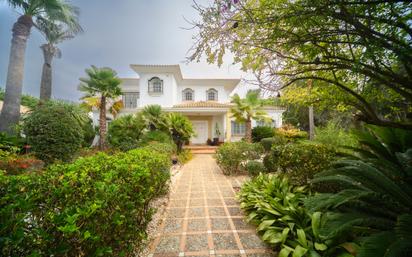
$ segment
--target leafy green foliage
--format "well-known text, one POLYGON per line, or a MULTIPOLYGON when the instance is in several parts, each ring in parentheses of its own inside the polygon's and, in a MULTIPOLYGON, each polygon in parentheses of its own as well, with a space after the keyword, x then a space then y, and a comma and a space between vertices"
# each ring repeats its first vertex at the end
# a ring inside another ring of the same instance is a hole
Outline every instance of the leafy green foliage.
POLYGON ((230 110, 232 117, 234 117, 237 122, 242 123, 246 123, 246 135, 245 137, 247 142, 252 142, 252 132, 251 123, 252 119, 257 120, 270 120, 266 112, 263 108, 263 103, 260 97, 260 90, 249 90, 244 98, 240 98, 239 94, 235 94, 231 99, 231 103, 234 103, 234 106, 230 110))
POLYGON ((258 143, 249 143, 240 141, 242 142, 231 142, 225 143, 218 148, 215 155, 217 163, 221 168, 224 174, 227 175, 235 174, 244 171, 244 166, 247 161, 253 160, 260 159, 264 151, 262 146, 258 143))
POLYGON ((319 232, 321 213, 318 212, 311 215, 303 206, 303 202, 309 194, 308 190, 303 187, 293 186, 285 176, 261 174, 244 184, 238 196, 241 203, 241 208, 248 214, 247 221, 257 226, 257 231, 264 241, 279 250, 279 256, 285 257, 290 256, 327 256, 327 250, 332 253, 337 249, 330 247, 320 238, 319 232))
POLYGON ((187 149, 183 149, 178 155, 178 161, 180 164, 184 164, 190 161, 193 157, 192 153, 191 151, 187 149))
POLYGON ((190 121, 187 117, 179 113, 169 113, 166 118, 166 126, 169 131, 172 138, 177 147, 177 151, 179 154, 182 150, 183 144, 189 140, 195 133, 193 129, 192 123, 190 121))
POLYGON ((143 147, 145 148, 144 149, 151 151, 167 154, 169 157, 175 154, 176 152, 176 146, 172 143, 152 142, 143 147))
POLYGON ((270 151, 273 146, 280 145, 284 145, 287 143, 287 139, 285 137, 281 136, 274 136, 276 137, 264 138, 263 138, 260 142, 264 148, 264 149, 266 152, 270 152, 270 151))
POLYGON ((134 114, 132 115, 125 115, 118 118, 112 121, 109 125, 108 134, 108 138, 109 144, 113 147, 118 148, 124 151, 136 148, 139 146, 139 141, 143 134, 145 128, 145 124, 141 115, 139 114, 134 114))
POLYGON ((265 166, 270 171, 279 171, 287 174, 295 184, 302 185, 308 184, 309 180, 313 178, 313 175, 329 167, 336 156, 336 153, 334 149, 323 144, 306 142, 299 142, 295 143, 290 143, 285 145, 273 146, 271 151, 265 159, 265 166))
POLYGON ((325 144, 340 150, 345 147, 355 147, 357 144, 356 138, 349 132, 344 130, 337 122, 329 121, 326 126, 322 127, 315 127, 315 141, 325 144))
POLYGON ((289 124, 285 124, 280 128, 275 129, 275 137, 281 137, 285 138, 289 141, 295 141, 304 139, 308 139, 308 133, 305 131, 300 130, 289 124))
POLYGON ((164 129, 166 124, 166 117, 162 110, 161 106, 156 104, 154 105, 146 105, 142 111, 142 116, 144 121, 146 125, 151 131, 164 129))
POLYGON ((167 133, 162 131, 156 130, 152 131, 149 131, 143 134, 140 140, 140 144, 143 145, 150 144, 148 143, 154 142, 158 142, 162 143, 173 144, 170 134, 167 133))
POLYGON ((267 171, 267 170, 263 163, 259 161, 253 160, 251 160, 247 162, 245 166, 245 170, 247 171, 249 175, 254 176, 258 175, 261 173, 266 173, 267 171))
POLYGON ((412 132, 405 130, 370 126, 364 131, 358 132, 360 146, 357 150, 357 156, 337 161, 332 168, 316 175, 313 181, 316 184, 329 184, 336 185, 339 189, 337 193, 325 193, 316 195, 309 199, 306 204, 311 210, 320 210, 329 213, 324 218, 321 234, 330 241, 340 241, 352 237, 362 238, 361 247, 357 255, 361 257, 372 256, 409 256, 412 251, 411 237, 412 187, 412 132))
POLYGON ((81 147, 84 140, 84 132, 83 130, 84 122, 88 120, 87 114, 75 105, 67 104, 59 102, 47 102, 38 106, 24 119, 23 126, 23 131, 32 150, 35 156, 47 163, 51 163, 58 160, 63 161, 70 161, 81 147))
POLYGON ((252 142, 256 143, 261 141, 264 138, 269 138, 274 136, 274 132, 272 127, 268 126, 257 126, 252 129, 252 142))
POLYGON ((119 153, 111 156, 104 153, 99 153, 93 157, 81 158, 70 164, 49 166, 43 173, 34 175, 6 176, 0 172, 0 246, 1 256, 131 256, 142 240, 146 238, 145 230, 153 212, 148 206, 149 202, 155 197, 167 190, 166 184, 169 178, 169 165, 170 161, 167 155, 146 149, 138 149, 123 153, 119 153))
MULTIPOLYGON (((21 105, 24 106, 29 107, 27 108, 34 109, 39 103, 39 99, 30 95, 24 94, 21 97, 21 105)), ((4 90, 0 88, 0 100, 2 101, 4 100, 4 96, 5 94, 4 90)))

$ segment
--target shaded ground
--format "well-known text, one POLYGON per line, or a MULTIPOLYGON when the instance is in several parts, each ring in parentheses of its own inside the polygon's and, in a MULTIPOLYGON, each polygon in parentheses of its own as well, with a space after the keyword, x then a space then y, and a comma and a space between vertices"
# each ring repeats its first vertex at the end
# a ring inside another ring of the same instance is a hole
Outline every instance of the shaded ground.
POLYGON ((171 193, 165 216, 159 229, 160 233, 155 238, 150 247, 150 253, 147 257, 191 256, 242 257, 266 257, 275 256, 263 243, 255 233, 255 228, 242 221, 244 217, 235 198, 235 191, 244 178, 234 179, 229 179, 222 174, 215 161, 211 155, 195 155, 192 161, 185 165, 171 193))

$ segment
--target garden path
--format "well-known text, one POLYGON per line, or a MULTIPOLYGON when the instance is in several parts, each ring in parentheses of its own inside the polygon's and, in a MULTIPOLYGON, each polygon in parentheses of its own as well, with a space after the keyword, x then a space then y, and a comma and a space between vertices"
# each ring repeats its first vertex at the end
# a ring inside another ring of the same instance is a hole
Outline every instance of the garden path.
POLYGON ((211 155, 202 154, 196 156, 182 168, 180 176, 172 189, 165 216, 156 236, 151 245, 148 257, 196 256, 204 257, 208 256, 223 257, 266 257, 275 256, 260 239, 255 232, 255 227, 249 225, 244 221, 244 217, 235 198, 235 194, 231 180, 224 176, 211 155))

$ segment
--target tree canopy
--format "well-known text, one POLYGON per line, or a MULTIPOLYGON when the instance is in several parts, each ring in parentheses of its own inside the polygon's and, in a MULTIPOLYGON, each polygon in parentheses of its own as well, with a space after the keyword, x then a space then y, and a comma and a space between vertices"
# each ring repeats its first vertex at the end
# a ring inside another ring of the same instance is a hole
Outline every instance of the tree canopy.
POLYGON ((193 24, 199 30, 190 60, 200 60, 205 54, 208 61, 222 64, 224 53, 231 52, 234 56, 234 62, 241 63, 244 70, 254 72, 262 88, 277 91, 281 89, 307 91, 309 80, 317 96, 314 101, 328 103, 330 107, 342 105, 355 107, 359 112, 357 116, 360 120, 379 125, 408 128, 412 128, 412 124, 407 116, 411 114, 412 88, 412 1, 384 0, 374 1, 360 0, 354 1, 336 0, 218 0, 209 7, 194 5, 201 16, 201 21, 193 24))

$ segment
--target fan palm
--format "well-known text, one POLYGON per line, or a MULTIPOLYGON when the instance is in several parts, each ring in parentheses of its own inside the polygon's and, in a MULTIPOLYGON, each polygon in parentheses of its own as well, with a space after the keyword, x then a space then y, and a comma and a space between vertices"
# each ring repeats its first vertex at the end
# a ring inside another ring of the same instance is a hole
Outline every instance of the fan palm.
POLYGON ((142 115, 145 122, 148 128, 152 131, 159 129, 163 129, 165 124, 165 118, 164 114, 160 105, 153 104, 155 105, 146 105, 142 111, 142 115))
POLYGON ((45 19, 54 21, 58 21, 66 25, 70 28, 79 28, 78 17, 78 9, 64 0, 7 0, 10 6, 21 12, 21 15, 13 26, 12 33, 12 38, 7 76, 5 98, 0 117, 0 131, 4 131, 9 133, 13 133, 13 126, 17 125, 20 118, 20 107, 24 69, 24 57, 28 38, 34 23, 37 19, 45 19))
POLYGON ((241 123, 245 123, 246 127, 246 133, 245 138, 247 142, 252 142, 252 120, 270 120, 270 118, 266 112, 263 108, 263 103, 260 98, 258 90, 249 90, 247 93, 245 98, 243 99, 237 94, 233 95, 231 102, 235 104, 230 110, 232 115, 236 121, 241 123))
POLYGON ((113 70, 109 68, 98 68, 94 66, 86 70, 86 74, 88 75, 88 78, 80 78, 81 83, 79 86, 79 90, 87 94, 82 98, 98 97, 100 102, 99 111, 99 148, 102 150, 106 148, 106 136, 107 132, 106 115, 107 102, 118 97, 122 94, 121 87, 120 89, 121 80, 117 77, 117 73, 113 70))
POLYGON ((192 124, 189 119, 181 114, 177 113, 170 113, 167 115, 166 122, 167 128, 169 129, 170 133, 175 144, 176 144, 178 153, 180 153, 182 149, 184 143, 190 139, 193 135, 195 135, 192 124))
MULTIPOLYGON (((107 99, 106 105, 108 105, 106 107, 109 112, 113 117, 114 118, 116 118, 119 113, 124 106, 122 100, 111 99, 107 99)), ((95 107, 95 109, 99 110, 101 105, 101 99, 98 97, 83 97, 82 99, 83 101, 81 105, 87 109, 85 110, 92 111, 95 107)))
POLYGON ((37 21, 34 25, 43 35, 48 43, 42 45, 41 48, 43 52, 44 60, 42 71, 41 83, 40 92, 40 100, 49 100, 51 96, 52 88, 52 62, 54 57, 61 58, 61 51, 56 45, 66 40, 71 39, 78 33, 82 31, 81 27, 71 28, 62 23, 42 18, 37 20, 37 21))
POLYGON ((333 241, 345 240, 345 235, 351 234, 364 237, 358 256, 362 257, 375 256, 411 256, 412 252, 412 138, 412 132, 399 129, 374 127, 370 127, 367 131, 357 134, 362 148, 358 149, 356 158, 345 159, 337 162, 333 168, 316 175, 313 183, 331 183, 339 187, 338 193, 325 193, 316 195, 305 204, 313 210, 319 210, 327 212, 322 234, 333 241))

